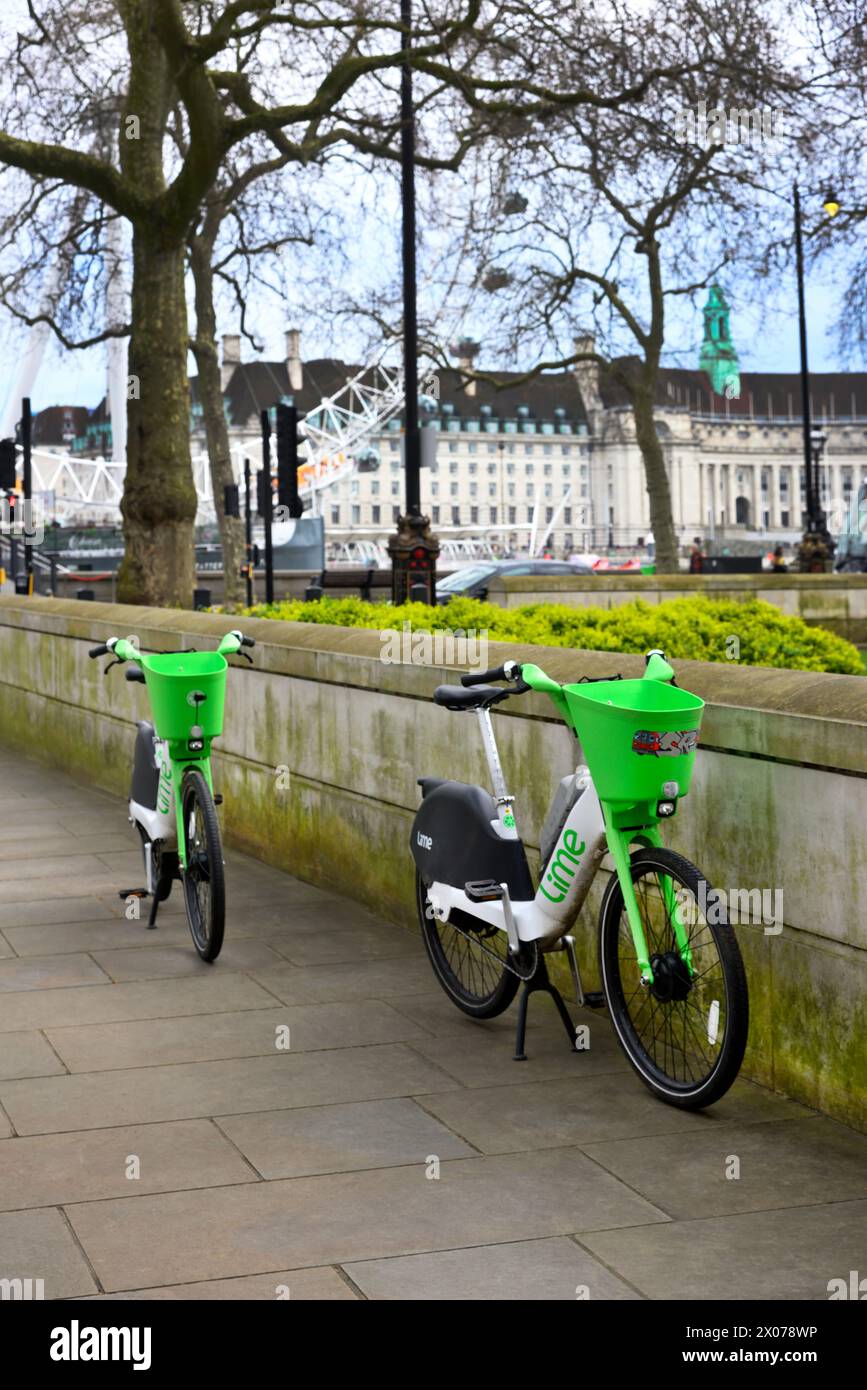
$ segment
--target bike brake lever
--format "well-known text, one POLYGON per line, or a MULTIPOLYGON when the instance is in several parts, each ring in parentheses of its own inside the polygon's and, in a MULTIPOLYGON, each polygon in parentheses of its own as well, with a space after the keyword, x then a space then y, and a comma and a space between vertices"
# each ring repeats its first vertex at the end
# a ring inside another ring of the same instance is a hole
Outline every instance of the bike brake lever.
POLYGON ((115 658, 114 660, 110 662, 104 669, 104 675, 107 675, 110 670, 115 665, 122 664, 119 658, 115 658))
POLYGON ((240 650, 232 655, 242 657, 247 660, 250 664, 253 664, 253 658, 245 651, 240 650))

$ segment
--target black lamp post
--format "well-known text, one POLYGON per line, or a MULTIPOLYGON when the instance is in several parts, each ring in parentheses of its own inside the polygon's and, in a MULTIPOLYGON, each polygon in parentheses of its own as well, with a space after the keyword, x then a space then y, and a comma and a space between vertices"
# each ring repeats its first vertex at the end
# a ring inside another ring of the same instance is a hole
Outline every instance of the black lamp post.
MULTIPOLYGON (((821 498, 821 462, 826 436, 812 427, 809 376, 805 300, 803 247, 799 188, 796 181, 793 188, 795 244, 799 318, 800 368, 802 404, 802 426, 807 522, 800 547, 801 568, 805 571, 824 567, 825 560, 834 557, 834 542, 827 529, 827 521, 821 498)), ((828 194, 823 201, 823 208, 832 219, 839 210, 839 204, 833 195, 828 194)))
POLYGON ((415 203, 415 142, 411 55, 412 0, 401 0, 401 21, 404 31, 404 60, 401 67, 401 166, 404 364, 405 395, 404 422, 405 514, 399 517, 396 534, 389 539, 388 547, 392 562, 392 599, 396 603, 412 600, 435 603, 436 562, 440 544, 430 533, 430 520, 421 515, 420 484, 421 450, 418 399, 418 348, 415 203))

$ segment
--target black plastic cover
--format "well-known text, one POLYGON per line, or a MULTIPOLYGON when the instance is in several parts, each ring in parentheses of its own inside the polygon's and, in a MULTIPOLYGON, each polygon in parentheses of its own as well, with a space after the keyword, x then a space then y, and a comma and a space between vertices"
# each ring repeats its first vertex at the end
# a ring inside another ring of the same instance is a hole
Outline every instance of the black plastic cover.
POLYGON ((149 721, 140 721, 137 727, 131 791, 131 799, 148 810, 156 810, 159 781, 159 771, 155 757, 156 739, 154 727, 149 721))
POLYGON ((492 880, 507 884, 511 900, 530 901, 535 895, 522 840, 502 839, 490 822, 497 821, 497 809, 492 795, 479 786, 448 781, 425 789, 424 799, 414 820, 411 835, 411 849, 415 863, 425 883, 440 882, 462 889, 470 881, 492 880))

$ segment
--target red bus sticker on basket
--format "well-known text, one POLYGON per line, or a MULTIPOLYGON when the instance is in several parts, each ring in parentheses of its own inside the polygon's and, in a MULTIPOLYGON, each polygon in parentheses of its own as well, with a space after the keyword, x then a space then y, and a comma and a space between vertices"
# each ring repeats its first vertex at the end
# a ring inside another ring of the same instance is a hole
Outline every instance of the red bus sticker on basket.
POLYGON ((682 731, 662 731, 658 732, 646 730, 637 731, 633 736, 632 749, 633 753, 660 756, 676 756, 689 754, 694 751, 698 744, 698 729, 682 731))

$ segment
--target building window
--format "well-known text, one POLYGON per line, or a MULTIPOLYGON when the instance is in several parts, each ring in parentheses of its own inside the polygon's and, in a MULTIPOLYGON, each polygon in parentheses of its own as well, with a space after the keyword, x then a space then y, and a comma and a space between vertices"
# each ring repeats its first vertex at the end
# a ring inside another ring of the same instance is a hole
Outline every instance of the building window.
POLYGON ((474 525, 478 524, 478 506, 471 506, 470 511, 470 522, 474 525))
POLYGON ((452 506, 452 525, 460 525, 460 508, 457 506, 452 506))
POLYGON ((381 519, 381 509, 380 505, 376 504, 372 506, 372 524, 379 524, 381 519))
POLYGON ((400 479, 393 479, 391 485, 391 495, 394 497, 400 495, 400 479))
POLYGON ((459 492, 459 484, 456 482, 452 482, 450 485, 450 495, 453 497, 457 497, 459 492))
POLYGON ((533 444, 525 444, 524 449, 525 454, 530 456, 534 454, 535 450, 533 444))
POLYGON ((334 525, 340 525, 340 506, 336 505, 331 507, 331 523, 334 525))
POLYGON ((551 455, 553 451, 553 446, 547 443, 543 445, 543 455, 551 455))
POLYGON ((371 488, 371 496, 379 496, 380 490, 380 485, 379 480, 373 479, 370 484, 371 488))
POLYGON ((470 496, 475 498, 478 494, 478 484, 475 482, 470 482, 469 488, 470 496))
POLYGON ((449 453, 456 453, 458 449, 458 444, 454 441, 449 441, 448 450, 449 448, 449 453))
POLYGON ((517 510, 515 506, 510 506, 508 509, 508 516, 509 524, 516 524, 517 510))
POLYGON ((434 524, 439 524, 440 520, 440 509, 439 505, 434 505, 432 509, 432 520, 434 524))
POLYGON ((563 513, 563 524, 569 527, 572 523, 572 511, 571 507, 565 507, 563 513))
POLYGON ((398 522, 400 518, 400 506, 394 506, 392 510, 393 514, 392 518, 394 523, 398 522))
POLYGON ((351 514, 352 524, 356 525, 360 524, 360 506, 354 503, 351 508, 351 514))
POLYGON ((554 511, 553 507, 546 507, 545 512, 545 517, 546 523, 551 523, 553 519, 554 511))
POLYGON ((489 509, 489 516, 490 524, 496 525, 498 520, 498 515, 497 506, 493 505, 489 509))

